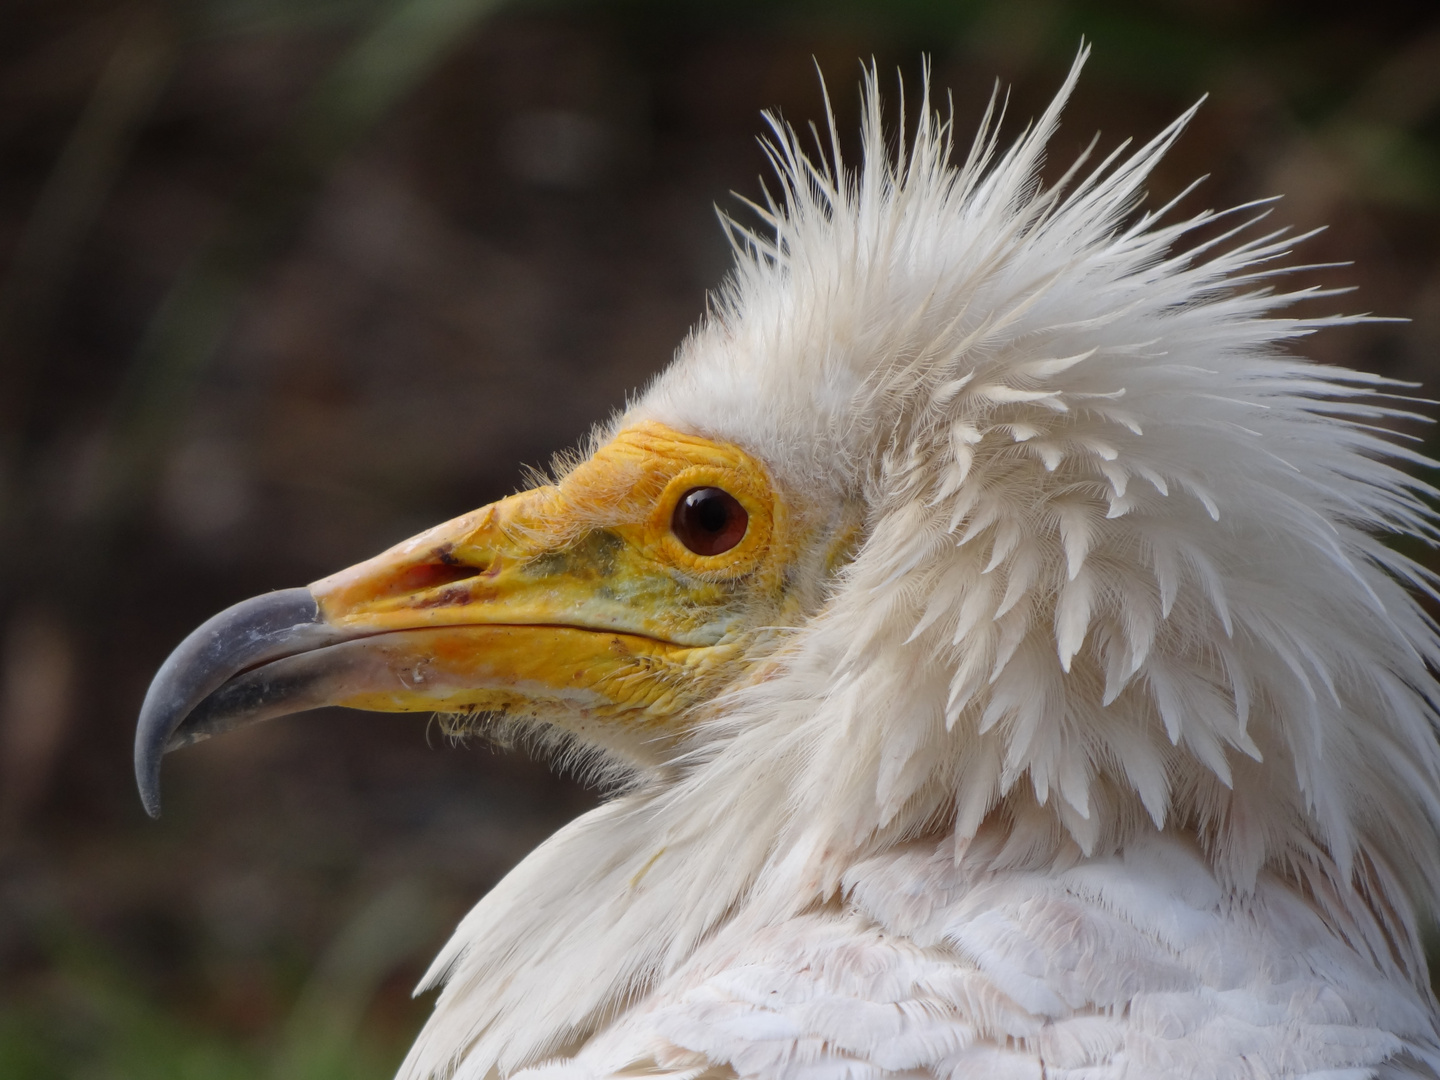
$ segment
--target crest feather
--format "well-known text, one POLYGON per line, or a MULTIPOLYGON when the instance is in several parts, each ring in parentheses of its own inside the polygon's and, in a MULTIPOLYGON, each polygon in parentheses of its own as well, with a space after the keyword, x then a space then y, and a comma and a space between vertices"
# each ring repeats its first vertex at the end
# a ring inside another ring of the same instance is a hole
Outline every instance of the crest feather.
MULTIPOLYGON (((914 813, 927 819, 949 805, 962 832, 978 827, 977 811, 1022 795, 1054 810, 1086 849, 1168 821, 1199 829, 1217 860, 1249 879, 1259 866, 1303 848, 1329 851, 1343 869, 1361 844, 1423 890, 1440 886, 1440 861, 1409 838, 1434 833, 1440 766, 1434 734, 1436 631, 1408 590, 1435 594, 1431 574, 1380 539, 1390 533, 1436 541, 1431 488, 1404 471, 1432 464, 1385 429, 1411 414, 1387 379, 1303 361, 1285 346, 1320 329, 1367 321, 1363 316, 1298 317, 1285 310, 1325 291, 1280 286, 1294 238, 1281 229, 1252 236, 1270 200, 1170 221, 1177 199, 1153 212, 1137 211, 1148 177, 1195 112, 1191 108, 1138 148, 1123 144, 1092 166, 1088 149, 1055 187, 1043 187, 1037 170, 1086 57, 1083 49, 1054 102, 1008 149, 1000 149, 995 98, 961 165, 951 165, 953 123, 930 108, 928 84, 912 137, 888 152, 873 68, 862 91, 863 160, 851 170, 832 143, 829 162, 812 162, 794 131, 773 118, 771 152, 785 197, 766 216, 767 235, 751 234, 714 315, 642 403, 642 413, 743 443, 799 489, 833 491, 868 505, 867 539, 827 609, 792 645, 785 679, 756 692, 751 723, 775 694, 812 700, 816 737, 822 740, 833 672, 842 670, 862 697, 867 670, 923 668, 936 676, 848 707, 891 732, 874 736, 888 776, 916 774, 895 759, 907 751, 935 764, 916 788, 914 813), (1266 789, 1240 812, 1233 788, 1239 760, 1263 769, 1266 789), (1090 822, 1097 785, 1118 805, 1099 834, 1090 822), (1398 784, 1384 759, 1395 751, 1415 765, 1398 784), (973 790, 980 761, 999 762, 983 795, 973 790), (1257 820, 1297 824, 1255 832, 1257 820)), ((885 781, 882 818, 895 818, 893 781, 885 781)))

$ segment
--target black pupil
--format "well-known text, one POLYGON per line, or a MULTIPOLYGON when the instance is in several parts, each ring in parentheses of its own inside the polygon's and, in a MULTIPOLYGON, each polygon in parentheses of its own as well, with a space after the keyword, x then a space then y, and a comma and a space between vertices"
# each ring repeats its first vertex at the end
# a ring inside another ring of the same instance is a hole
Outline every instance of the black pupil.
POLYGON ((731 516, 730 507, 726 504, 730 501, 716 488, 690 495, 687 499, 694 513, 698 525, 705 531, 715 533, 721 532, 729 523, 731 516))
POLYGON ((701 555, 716 555, 732 549, 744 536, 748 525, 748 515, 743 506, 729 493, 714 487, 694 489, 686 493, 677 504, 672 523, 673 532, 691 551, 701 555))

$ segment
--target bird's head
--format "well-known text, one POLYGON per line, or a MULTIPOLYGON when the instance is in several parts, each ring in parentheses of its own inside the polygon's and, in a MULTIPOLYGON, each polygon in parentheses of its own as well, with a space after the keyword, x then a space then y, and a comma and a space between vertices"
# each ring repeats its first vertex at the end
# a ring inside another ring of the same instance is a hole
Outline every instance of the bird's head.
MULTIPOLYGON (((236 725, 326 704, 446 715, 479 728, 498 714, 563 735, 664 785, 730 785, 707 804, 714 815, 758 799, 823 862, 929 830, 952 831, 961 850, 987 823, 1035 825, 1027 851, 1111 851, 1138 830, 1187 829, 1240 889, 1267 863, 1323 856, 1347 874, 1357 850, 1404 875, 1435 880, 1435 857, 1412 844, 1437 818, 1440 771, 1433 734, 1435 634, 1406 587, 1428 587, 1425 572, 1376 538, 1382 532, 1434 535, 1422 487, 1393 464, 1408 455, 1374 427, 1394 414, 1379 380, 1287 356, 1278 345, 1338 321, 1277 314, 1304 294, 1273 291, 1279 237, 1185 239, 1216 215, 1170 222, 1136 212, 1146 178, 1186 120, 1047 189, 1035 177, 1079 64, 1054 104, 1008 151, 988 121, 963 162, 951 163, 951 126, 926 106, 908 144, 888 153, 872 78, 865 95, 865 156, 858 168, 809 160, 783 124, 770 150, 785 189, 753 234, 730 223, 738 266, 671 368, 554 478, 309 586, 241 603, 195 631, 155 678, 140 721, 135 760, 147 806, 155 812, 163 752, 236 725)), ((841 874, 812 868, 822 892, 841 874)), ((777 839, 756 858, 782 859, 777 839)))
POLYGON ((382 711, 442 713, 457 730, 495 719, 536 722, 634 767, 658 766, 676 756, 699 710, 727 688, 757 677, 777 628, 797 626, 820 607, 836 568, 853 547, 861 523, 857 507, 785 485, 764 463, 736 443, 641 420, 625 424, 555 479, 429 530, 376 557, 303 588, 268 594, 235 606, 199 628, 179 649, 152 687, 141 722, 136 758, 148 804, 153 809, 160 752, 240 725, 327 704, 382 711))

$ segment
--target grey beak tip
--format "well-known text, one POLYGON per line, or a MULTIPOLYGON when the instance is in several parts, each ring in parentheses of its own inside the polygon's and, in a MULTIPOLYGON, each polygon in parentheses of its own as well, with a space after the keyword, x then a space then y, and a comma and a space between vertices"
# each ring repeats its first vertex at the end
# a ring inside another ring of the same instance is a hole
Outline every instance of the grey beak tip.
POLYGON ((142 803, 148 816, 153 819, 158 819, 161 811, 160 788, 161 761, 163 754, 163 741, 158 746, 155 739, 143 737, 157 732, 154 726, 148 730, 144 720, 146 713, 142 711, 142 721, 137 731, 134 766, 137 785, 142 803))
POLYGON ((153 679, 141 709, 135 737, 134 766, 141 801, 150 818, 160 817, 160 765, 167 748, 194 740, 175 738, 196 707, 231 677, 251 667, 320 644, 333 636, 308 588, 296 588, 265 594, 235 605, 211 618, 187 636, 166 660, 153 679))
POLYGON ((137 738, 135 753, 135 774, 141 800, 146 812, 150 818, 157 819, 160 815, 160 791, 159 787, 160 767, 160 755, 151 753, 149 746, 142 746, 137 738))
POLYGON ((142 708, 141 721, 137 728, 134 758, 134 766, 137 785, 142 803, 148 816, 153 819, 158 819, 161 813, 160 782, 161 763, 164 751, 164 741, 166 723, 157 723, 151 718, 154 710, 142 708), (159 740, 156 735, 163 736, 159 740))

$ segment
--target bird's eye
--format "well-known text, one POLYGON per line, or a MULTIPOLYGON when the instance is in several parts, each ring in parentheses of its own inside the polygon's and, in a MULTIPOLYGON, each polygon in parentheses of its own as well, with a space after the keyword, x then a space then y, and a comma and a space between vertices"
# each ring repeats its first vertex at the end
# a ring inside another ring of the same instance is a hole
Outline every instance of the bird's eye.
POLYGON ((705 487, 689 490, 677 503, 672 520, 672 532, 693 553, 704 556, 718 555, 735 547, 745 535, 748 524, 748 513, 736 498, 718 487, 705 487))

